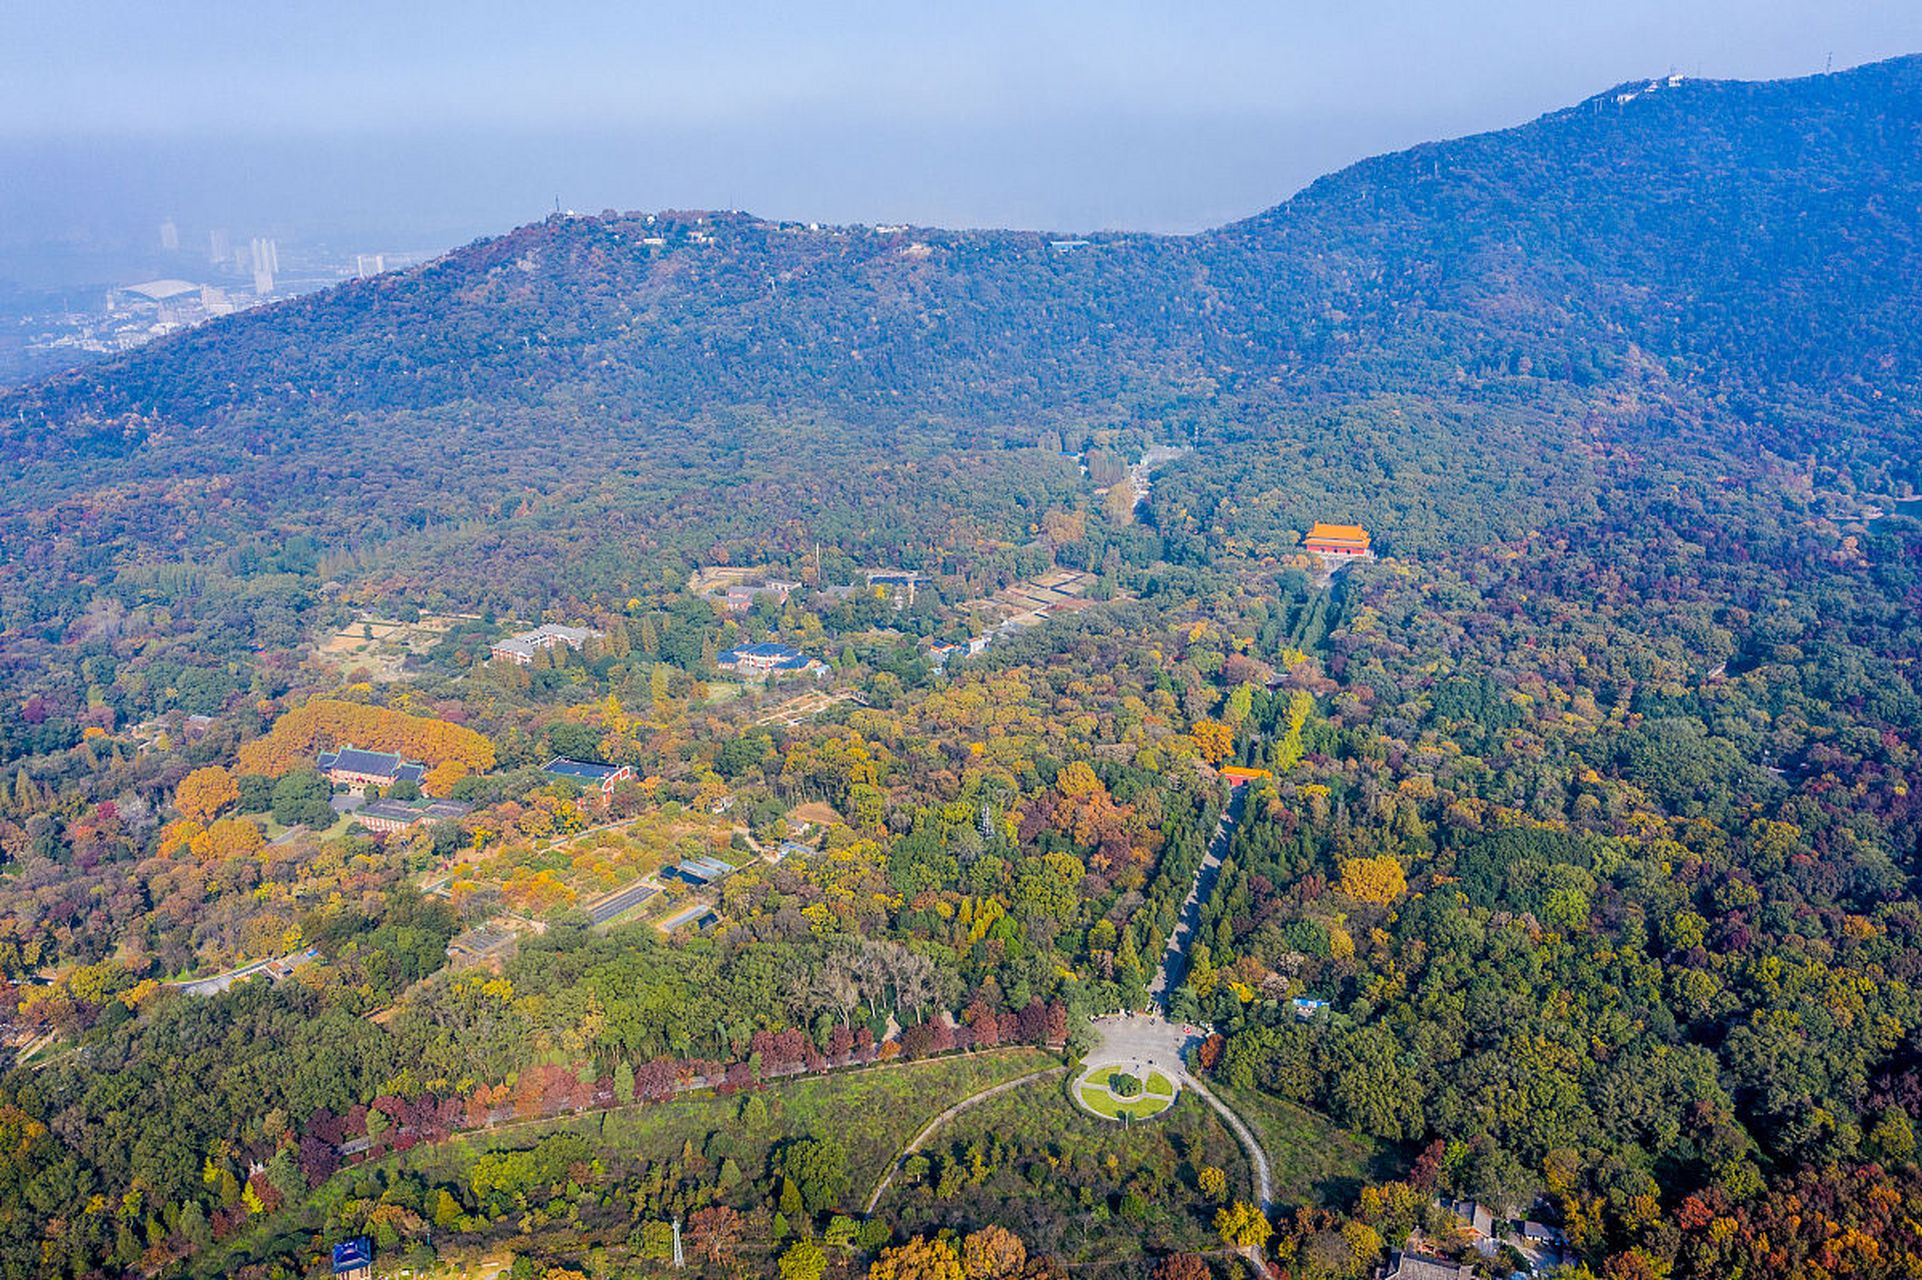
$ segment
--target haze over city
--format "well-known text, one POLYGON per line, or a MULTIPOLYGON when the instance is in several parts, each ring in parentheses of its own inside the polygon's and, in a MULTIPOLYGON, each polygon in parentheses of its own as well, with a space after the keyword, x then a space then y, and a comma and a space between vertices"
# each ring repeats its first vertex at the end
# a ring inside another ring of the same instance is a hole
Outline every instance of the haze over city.
POLYGON ((1912 4, 1629 0, 1603 5, 1492 0, 1450 5, 1013 4, 996 1, 959 6, 632 5, 569 0, 524 11, 496 3, 344 4, 241 10, 203 0, 160 6, 113 0, 81 6, 9 6, 0 24, 0 228, 0 277, 46 284, 91 283, 90 270, 156 248, 163 219, 204 236, 207 227, 409 249, 443 247, 529 220, 552 208, 718 207, 807 220, 1190 231, 1248 214, 1353 159, 1437 137, 1511 125, 1626 79, 1665 73, 1747 78, 1805 75, 1922 46, 1922 9, 1912 4))

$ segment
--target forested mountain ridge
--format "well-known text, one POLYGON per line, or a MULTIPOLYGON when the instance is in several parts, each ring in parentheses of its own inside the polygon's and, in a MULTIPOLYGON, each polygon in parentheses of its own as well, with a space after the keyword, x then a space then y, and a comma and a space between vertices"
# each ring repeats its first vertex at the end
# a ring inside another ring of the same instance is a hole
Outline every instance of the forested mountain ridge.
MULTIPOLYGON (((1912 413, 1918 385, 1922 299, 1912 287, 1922 256, 1922 57, 1908 57, 1829 76, 1779 82, 1648 81, 1628 83, 1521 128, 1429 145, 1364 162, 1315 184, 1290 202, 1216 234, 1273 263, 1333 258, 1320 277, 1345 279, 1346 292, 1328 306, 1376 318, 1371 337, 1427 323, 1432 355, 1482 374, 1530 361, 1539 373, 1591 382, 1632 344, 1717 392, 1732 393, 1739 413, 1761 415, 1760 397, 1825 401, 1835 408, 1868 409, 1893 397, 1912 413)), ((1267 292, 1263 302, 1280 323, 1302 309, 1294 292, 1267 292)), ((1784 450, 1810 441, 1780 437, 1784 450)))
POLYGON ((1192 237, 1098 235, 1081 245, 1031 233, 812 228, 729 213, 558 217, 458 251, 428 265, 229 320, 3 398, 10 453, 120 452, 157 434, 260 431, 250 412, 318 426, 341 415, 490 402, 537 405, 561 389, 595 407, 680 420, 718 403, 902 420, 958 410, 1006 415, 1019 426, 1062 414, 1154 412, 1171 399, 1217 413, 1216 393, 1355 392, 1395 377, 1392 353, 1426 363, 1426 378, 1523 376, 1593 382, 1621 362, 1630 344, 1723 392, 1795 391, 1843 405, 1914 397, 1922 307, 1909 283, 1922 268, 1917 209, 1922 187, 1922 58, 1906 58, 1835 75, 1779 83, 1635 82, 1520 127, 1365 160, 1250 220, 1192 237))

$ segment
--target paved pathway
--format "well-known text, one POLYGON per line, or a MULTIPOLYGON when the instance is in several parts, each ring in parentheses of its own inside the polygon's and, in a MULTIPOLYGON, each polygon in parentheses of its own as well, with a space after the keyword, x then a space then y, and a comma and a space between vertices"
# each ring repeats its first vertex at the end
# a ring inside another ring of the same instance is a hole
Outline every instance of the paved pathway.
MULTIPOLYGON (((1188 947, 1199 924, 1202 909, 1216 881, 1234 825, 1242 811, 1245 788, 1236 788, 1221 818, 1165 948, 1163 963, 1148 991, 1155 1006, 1152 1012, 1123 1012, 1091 1020, 1098 1040, 1084 1060, 1084 1070, 1073 1087, 1078 1095, 1080 1080, 1099 1068, 1112 1065, 1163 1070, 1178 1088, 1189 1087, 1220 1115, 1248 1155, 1254 1177, 1255 1198, 1265 1214, 1272 1209, 1273 1185, 1271 1163, 1252 1130, 1226 1105, 1186 1070, 1186 1052, 1204 1038, 1204 1029, 1166 1020, 1169 993, 1186 973, 1188 947)), ((1260 1272, 1259 1251, 1249 1251, 1244 1257, 1260 1272)))
POLYGON ((871 1216, 907 1157, 917 1151, 933 1134, 963 1111, 982 1102, 1038 1080, 1062 1074, 1067 1067, 1050 1067, 990 1087, 970 1096, 951 1106, 936 1116, 903 1147, 873 1190, 865 1206, 864 1215, 871 1216))
POLYGON ((1149 988, 1149 996, 1165 1017, 1171 990, 1185 977, 1188 965, 1187 953, 1200 922, 1201 911, 1217 880, 1233 828, 1240 815, 1246 787, 1236 787, 1233 792, 1229 804, 1223 811, 1164 950, 1163 962, 1149 988))
POLYGON ((290 970, 296 965, 319 956, 317 949, 311 948, 254 962, 202 978, 169 981, 166 985, 178 987, 191 995, 209 996, 224 992, 237 982, 277 966, 290 970))
POLYGON ((1223 1119, 1248 1154, 1254 1172, 1257 1203, 1265 1214, 1273 1211, 1273 1186, 1271 1166, 1267 1156, 1253 1132, 1232 1109, 1214 1095, 1198 1080, 1190 1076, 1186 1081, 1197 1095, 1204 1099, 1223 1119))

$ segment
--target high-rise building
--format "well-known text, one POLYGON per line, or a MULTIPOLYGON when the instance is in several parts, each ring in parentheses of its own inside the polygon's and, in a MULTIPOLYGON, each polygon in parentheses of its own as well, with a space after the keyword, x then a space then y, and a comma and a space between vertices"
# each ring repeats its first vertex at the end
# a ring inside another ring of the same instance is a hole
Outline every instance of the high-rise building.
POLYGON ((365 279, 385 271, 384 254, 359 254, 357 258, 357 273, 360 278, 365 279))
POLYGON ((224 266, 230 258, 232 251, 228 232, 224 229, 215 229, 210 232, 210 260, 213 264, 224 266))
POLYGON ((177 252, 179 248, 179 239, 177 226, 170 218, 162 222, 159 229, 161 246, 164 251, 171 252, 177 252))
POLYGON ((254 282, 254 289, 257 296, 265 296, 273 291, 273 278, 278 268, 277 244, 273 239, 256 237, 250 241, 249 256, 254 282))

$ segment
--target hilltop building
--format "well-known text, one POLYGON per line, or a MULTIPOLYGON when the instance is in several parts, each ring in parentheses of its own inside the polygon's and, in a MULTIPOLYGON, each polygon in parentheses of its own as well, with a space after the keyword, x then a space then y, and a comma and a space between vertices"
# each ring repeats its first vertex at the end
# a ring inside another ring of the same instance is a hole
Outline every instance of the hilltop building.
POLYGON ((1460 1218, 1465 1227, 1478 1237, 1493 1237, 1496 1233, 1496 1216, 1486 1203, 1468 1199, 1454 1200, 1442 1199, 1440 1205, 1460 1218))
POLYGON ((1371 537, 1360 525, 1341 525, 1317 521, 1302 541, 1303 549, 1323 555, 1365 556, 1371 554, 1371 537))
POLYGON ((366 1236, 334 1245, 332 1251, 332 1273, 335 1280, 371 1280, 374 1254, 371 1240, 366 1236))
POLYGON ((332 752, 323 752, 317 758, 317 768, 335 784, 347 787, 351 794, 363 794, 367 786, 388 787, 399 781, 421 782, 427 767, 422 763, 405 761, 399 754, 363 750, 349 745, 332 752))
POLYGON ((510 661, 520 665, 530 665, 536 653, 563 644, 574 650, 580 650, 588 639, 600 637, 605 633, 590 628, 555 624, 547 624, 494 643, 490 650, 490 659, 510 661))

